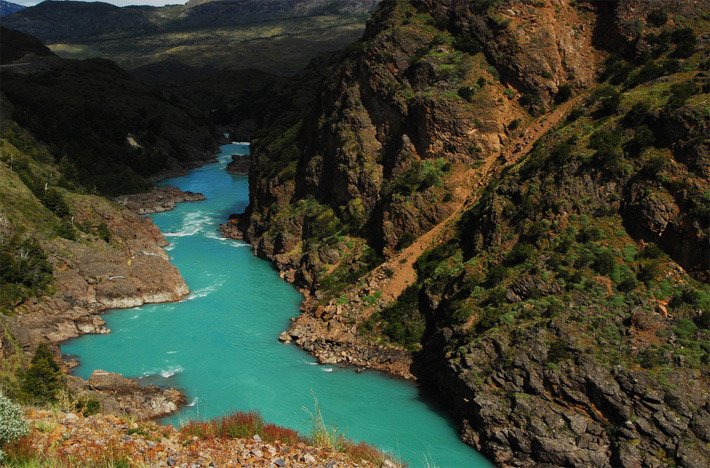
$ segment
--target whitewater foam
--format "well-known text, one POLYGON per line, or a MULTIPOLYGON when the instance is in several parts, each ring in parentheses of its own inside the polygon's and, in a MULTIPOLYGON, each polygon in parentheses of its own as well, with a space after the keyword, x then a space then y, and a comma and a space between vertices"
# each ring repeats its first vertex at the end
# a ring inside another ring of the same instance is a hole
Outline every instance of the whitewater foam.
POLYGON ((212 223, 212 218, 201 211, 198 211, 187 214, 184 219, 181 229, 177 231, 164 233, 165 237, 179 237, 192 236, 203 231, 206 226, 212 223))

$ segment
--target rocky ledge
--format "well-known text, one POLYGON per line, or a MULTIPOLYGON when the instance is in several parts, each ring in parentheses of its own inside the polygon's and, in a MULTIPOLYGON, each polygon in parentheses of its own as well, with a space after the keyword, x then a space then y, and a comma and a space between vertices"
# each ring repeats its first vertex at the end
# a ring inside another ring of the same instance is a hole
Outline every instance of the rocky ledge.
MULTIPOLYGON (((131 460, 131 465, 136 464, 158 467, 243 467, 264 468, 285 467, 370 468, 377 465, 362 460, 354 462, 347 455, 325 448, 312 447, 302 443, 290 443, 285 440, 264 441, 258 436, 236 439, 213 438, 201 439, 180 433, 171 426, 162 426, 152 422, 137 423, 111 415, 99 414, 87 417, 71 413, 29 410, 25 415, 32 429, 29 437, 27 450, 41 453, 47 457, 59 459, 68 459, 84 463, 105 462, 108 453, 117 460, 131 460)), ((396 467, 390 461, 384 461, 382 467, 396 467)))
POLYGON ((236 175, 247 175, 252 163, 251 156, 247 155, 232 155, 232 161, 227 165, 226 170, 228 173, 236 175))
MULTIPOLYGON (((357 336, 354 326, 349 326, 336 317, 325 318, 326 310, 322 306, 317 308, 314 314, 309 313, 307 308, 298 318, 293 319, 291 328, 280 335, 279 340, 284 343, 289 343, 293 342, 316 357, 321 364, 337 364, 353 366, 382 371, 410 380, 414 380, 415 376, 411 373, 412 361, 411 354, 400 348, 389 346, 382 346, 363 340, 357 336)), ((309 306, 304 303, 304 308, 309 306)))
POLYGON ((70 375, 67 381, 68 387, 80 398, 99 400, 103 413, 119 415, 125 414, 136 420, 143 421, 157 418, 175 413, 186 401, 183 393, 174 389, 162 389, 153 385, 144 386, 131 379, 119 374, 96 369, 87 381, 70 375))
POLYGON ((154 187, 150 192, 139 194, 119 197, 116 201, 137 213, 141 215, 171 211, 175 209, 177 203, 202 201, 206 200, 205 196, 200 193, 194 193, 189 191, 185 191, 173 186, 162 186, 160 187, 154 187))

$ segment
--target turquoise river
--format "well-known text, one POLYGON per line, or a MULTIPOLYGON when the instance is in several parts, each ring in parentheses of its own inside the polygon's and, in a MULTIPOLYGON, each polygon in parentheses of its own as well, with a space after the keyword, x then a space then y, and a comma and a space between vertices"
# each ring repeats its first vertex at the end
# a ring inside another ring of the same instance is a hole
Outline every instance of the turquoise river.
POLYGON ((441 468, 492 467, 486 459, 459 439, 455 423, 435 404, 410 383, 375 372, 356 373, 354 369, 318 365, 313 357, 293 345, 281 345, 276 338, 299 312, 300 294, 288 283, 280 279, 269 263, 254 256, 249 244, 221 238, 216 229, 231 213, 242 212, 248 204, 248 177, 229 175, 224 169, 232 154, 247 154, 249 145, 233 144, 223 146, 217 163, 206 165, 183 176, 162 182, 206 195, 207 201, 181 204, 174 211, 150 216, 171 243, 166 249, 193 292, 180 303, 149 305, 133 309, 111 311, 105 318, 112 334, 84 336, 63 345, 62 352, 78 356, 81 364, 74 372, 87 379, 96 368, 117 372, 149 382, 184 389, 191 404, 163 422, 178 424, 190 418, 207 418, 221 415, 233 409, 260 411, 267 420, 308 433, 311 418, 305 408, 313 410, 315 397, 326 421, 337 426, 351 438, 372 443, 403 458, 414 468, 435 466, 441 468))

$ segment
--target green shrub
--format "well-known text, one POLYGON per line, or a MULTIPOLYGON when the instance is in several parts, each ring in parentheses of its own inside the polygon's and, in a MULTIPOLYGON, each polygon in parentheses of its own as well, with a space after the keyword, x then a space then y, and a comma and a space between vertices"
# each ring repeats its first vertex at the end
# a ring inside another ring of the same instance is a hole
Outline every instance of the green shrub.
POLYGON ((560 362, 569 358, 570 354, 567 350, 567 346, 565 342, 559 339, 558 339, 553 342, 549 345, 548 352, 547 361, 556 364, 560 362))
POLYGON ((403 344, 411 349, 420 342, 423 335, 426 324, 424 318, 419 311, 419 286, 413 285, 406 288, 399 298, 391 305, 386 308, 379 313, 379 317, 384 323, 384 327, 383 331, 385 335, 395 342, 403 344))
POLYGON ((56 227, 56 233, 61 237, 68 240, 76 240, 78 236, 76 230, 72 224, 67 219, 62 219, 56 227))
POLYGON ((685 339, 689 339, 695 336, 698 328, 694 322, 690 320, 685 318, 680 318, 677 323, 673 330, 680 338, 685 339))
POLYGON ((648 14, 647 19, 648 23, 655 27, 660 27, 666 24, 668 19, 668 15, 664 9, 658 8, 653 10, 648 14))
POLYGON ((617 57, 610 57, 605 64, 605 69, 602 75, 603 79, 614 85, 618 85, 626 81, 630 73, 634 70, 633 66, 624 60, 620 59, 617 57))
POLYGON ((476 92, 474 88, 468 86, 464 86, 458 89, 458 95, 463 99, 469 102, 472 102, 476 92))
POLYGON ((614 257, 611 251, 606 248, 598 253, 591 267, 598 273, 607 276, 611 273, 616 262, 614 257))
POLYGON ((478 54, 482 50, 480 43, 471 36, 458 36, 454 39, 453 46, 454 48, 472 55, 478 54))
POLYGON ((506 259, 507 264, 512 266, 517 265, 526 261, 531 257, 535 250, 534 246, 530 244, 519 242, 513 248, 507 256, 506 259))
POLYGON ((416 238, 413 233, 409 232, 411 231, 406 231, 401 236, 397 245, 397 250, 402 250, 408 247, 413 244, 416 239, 416 238))
POLYGON ((675 30, 672 34, 672 40, 676 45, 676 47, 670 56, 677 58, 686 58, 691 56, 695 51, 697 40, 694 30, 690 27, 686 27, 675 30))
POLYGON ((98 237, 100 238, 106 242, 110 242, 112 235, 112 234, 105 222, 101 222, 96 229, 98 237))
POLYGON ((542 100, 538 94, 530 93, 529 92, 523 94, 519 100, 520 104, 530 109, 532 113, 536 113, 539 111, 542 104, 542 100))
MULTIPOLYGON (((25 436, 29 433, 29 426, 23 417, 22 408, 3 395, 0 395, 0 448, 7 444, 15 441, 25 436)), ((0 449, 0 463, 5 457, 4 452, 0 449)))
POLYGON ((29 368, 25 372, 21 384, 21 390, 26 400, 43 404, 55 402, 59 391, 63 385, 62 375, 52 353, 47 344, 43 342, 38 347, 31 361, 29 368))
POLYGON ((597 112, 598 115, 606 116, 610 115, 614 113, 618 110, 621 100, 621 94, 616 90, 607 96, 601 98, 599 108, 597 112))
POLYGON ((682 107, 691 96, 700 92, 701 90, 699 86, 694 82, 689 80, 681 83, 673 84, 671 87, 671 93, 667 105, 669 109, 676 109, 682 107))
POLYGON ((573 87, 569 84, 563 84, 558 88, 558 92, 554 99, 558 103, 566 102, 572 97, 573 91, 573 87))
POLYGON ((100 402, 96 399, 92 398, 79 398, 76 403, 76 409, 80 412, 86 417, 99 413, 101 410, 101 406, 100 402))
POLYGON ((657 261, 651 261, 640 266, 637 276, 638 279, 643 282, 653 281, 661 274, 663 270, 663 266, 661 262, 657 261))
POLYGON ((634 128, 645 123, 648 118, 650 114, 650 106, 646 101, 642 101, 635 104, 627 113, 624 117, 622 121, 624 127, 629 128, 634 128))
POLYGON ((21 239, 17 234, 0 246, 0 292, 0 307, 11 306, 28 297, 41 295, 52 282, 52 266, 47 260, 46 254, 40 245, 32 239, 21 239))
POLYGON ((698 316, 693 319, 698 328, 704 329, 706 330, 710 329, 710 310, 706 310, 702 311, 698 316))
POLYGON ((639 285, 637 279, 632 276, 626 276, 617 284, 617 288, 619 291, 626 292, 632 291, 634 289, 639 285))
POLYGON ((665 71, 663 67, 654 61, 650 61, 644 65, 644 66, 630 74, 626 84, 627 87, 631 88, 660 77, 664 75, 665 71))

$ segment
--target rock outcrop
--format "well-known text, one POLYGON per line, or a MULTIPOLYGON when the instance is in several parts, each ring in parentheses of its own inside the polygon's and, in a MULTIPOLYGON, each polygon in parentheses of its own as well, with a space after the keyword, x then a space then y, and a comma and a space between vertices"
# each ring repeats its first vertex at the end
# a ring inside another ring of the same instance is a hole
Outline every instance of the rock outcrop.
POLYGON ((248 174, 251 166, 251 155, 232 155, 232 161, 227 165, 226 169, 228 173, 238 175, 244 175, 248 174))
POLYGON ((120 374, 108 372, 101 370, 95 370, 87 381, 70 375, 67 382, 69 388, 81 399, 89 400, 93 399, 99 401, 102 413, 117 415, 125 415, 140 421, 151 420, 175 413, 179 407, 186 403, 185 397, 180 391, 173 389, 164 389, 151 385, 144 386, 132 379, 127 378, 120 374))
POLYGON ((173 186, 161 186, 159 187, 154 187, 150 192, 146 193, 118 197, 116 201, 122 205, 141 215, 172 211, 178 203, 203 201, 206 200, 203 194, 185 191, 173 186))

